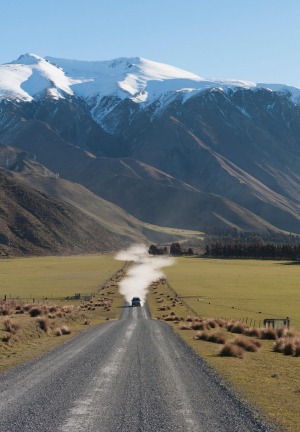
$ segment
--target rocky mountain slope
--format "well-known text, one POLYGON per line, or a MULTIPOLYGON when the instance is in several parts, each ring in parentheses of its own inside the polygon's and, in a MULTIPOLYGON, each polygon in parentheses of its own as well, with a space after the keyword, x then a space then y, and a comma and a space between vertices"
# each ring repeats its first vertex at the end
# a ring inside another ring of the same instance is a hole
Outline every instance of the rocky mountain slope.
POLYGON ((1 214, 0 221, 0 255, 18 255, 73 254, 88 252, 110 252, 125 244, 122 240, 97 224, 94 219, 73 207, 37 191, 27 186, 22 182, 10 176, 0 168, 0 195, 1 203, 0 210, 1 214))
POLYGON ((35 55, 24 55, 12 63, 0 66, 0 141, 36 155, 37 161, 63 178, 81 184, 99 196, 120 206, 141 220, 165 226, 205 230, 206 227, 227 226, 252 231, 277 230, 300 233, 300 162, 300 90, 285 85, 263 84, 229 80, 207 80, 180 69, 139 58, 119 59, 107 62, 83 62, 51 58, 43 59, 35 55))

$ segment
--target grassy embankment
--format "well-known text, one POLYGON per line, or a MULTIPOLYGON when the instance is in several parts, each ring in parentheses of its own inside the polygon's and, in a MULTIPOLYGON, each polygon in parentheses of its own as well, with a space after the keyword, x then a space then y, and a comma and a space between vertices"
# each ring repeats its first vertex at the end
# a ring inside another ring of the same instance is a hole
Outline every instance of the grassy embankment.
MULTIPOLYGON (((300 331, 299 310, 300 299, 299 282, 299 266, 283 262, 259 261, 215 260, 180 258, 173 267, 165 269, 168 282, 178 295, 178 301, 174 302, 175 294, 166 284, 154 285, 150 291, 149 304, 154 317, 167 318, 171 315, 185 318, 185 321, 173 321, 169 322, 174 328, 192 347, 195 351, 205 358, 210 365, 221 374, 240 395, 263 412, 268 419, 282 426, 287 431, 299 430, 300 413, 299 409, 300 397, 300 357, 273 352, 274 340, 259 340, 261 347, 257 352, 243 352, 242 358, 220 357, 219 352, 224 345, 194 339, 197 334, 196 330, 185 330, 181 328, 190 328, 191 322, 186 322, 187 315, 214 318, 222 317, 228 319, 242 319, 249 324, 258 326, 259 322, 266 318, 290 316, 293 327, 300 331)), ((228 341, 240 336, 232 333, 222 327, 206 330, 209 335, 217 331, 223 333, 228 341)))
POLYGON ((7 301, 1 303, 0 308, 5 315, 0 314, 0 371, 35 357, 82 331, 90 325, 98 324, 107 320, 118 318, 124 299, 118 292, 117 282, 123 275, 122 269, 124 264, 110 256, 102 255, 91 255, 89 256, 57 257, 27 258, 0 260, 0 299, 7 295, 7 301), (56 337, 61 333, 57 330, 66 327, 71 333, 56 337), (75 293, 81 293, 81 299, 76 300, 72 299, 75 293), (90 300, 83 301, 83 297, 97 294, 90 300), (38 310, 38 315, 31 316, 34 307, 38 310))

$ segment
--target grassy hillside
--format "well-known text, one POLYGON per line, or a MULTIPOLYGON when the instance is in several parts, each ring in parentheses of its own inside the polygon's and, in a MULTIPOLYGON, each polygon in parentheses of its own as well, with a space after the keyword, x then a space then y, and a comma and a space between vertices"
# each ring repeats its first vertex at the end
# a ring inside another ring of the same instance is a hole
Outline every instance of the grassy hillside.
POLYGON ((71 205, 92 218, 107 230, 121 237, 126 241, 143 243, 152 242, 163 243, 187 238, 191 236, 201 237, 202 233, 198 231, 187 230, 157 226, 145 223, 139 220, 116 205, 96 195, 86 188, 78 184, 52 176, 42 176, 36 173, 36 166, 29 168, 27 163, 25 174, 13 173, 14 176, 36 189, 71 205))
POLYGON ((17 256, 30 255, 71 254, 89 252, 109 252, 121 247, 125 244, 118 236, 111 233, 93 219, 74 207, 29 187, 21 181, 8 176, 5 171, 0 170, 0 255, 13 255, 17 256))

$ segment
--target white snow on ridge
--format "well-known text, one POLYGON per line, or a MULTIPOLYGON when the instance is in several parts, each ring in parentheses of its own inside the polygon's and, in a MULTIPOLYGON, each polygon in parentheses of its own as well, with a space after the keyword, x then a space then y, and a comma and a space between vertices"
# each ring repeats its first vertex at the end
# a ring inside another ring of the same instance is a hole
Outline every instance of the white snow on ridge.
POLYGON ((144 102, 167 91, 176 90, 185 86, 185 81, 197 83, 204 80, 196 75, 175 67, 155 62, 141 58, 121 58, 110 61, 96 61, 92 62, 60 59, 46 57, 47 60, 63 69, 67 75, 77 80, 77 84, 72 87, 75 93, 87 99, 91 98, 98 94, 102 96, 108 96, 113 95, 122 99, 130 97, 136 102, 144 102))
MULTIPOLYGON (((147 104, 171 92, 175 92, 174 97, 180 96, 184 102, 195 95, 200 91, 213 88, 217 88, 222 91, 235 90, 239 88, 253 89, 264 88, 274 91, 289 92, 294 103, 300 103, 300 89, 278 84, 266 84, 234 80, 220 80, 214 79, 208 80, 191 73, 175 67, 138 57, 128 58, 120 58, 109 61, 84 61, 61 59, 50 57, 43 58, 33 54, 26 54, 21 56, 16 60, 8 64, 0 65, 0 99, 8 99, 28 101, 35 100, 46 94, 55 99, 63 98, 67 95, 74 95, 82 97, 93 104, 95 100, 99 101, 103 96, 114 96, 120 99, 130 98, 137 103, 147 104)), ((168 96, 165 100, 172 100, 168 96)))
POLYGON ((74 95, 70 87, 75 81, 65 76, 64 72, 58 68, 52 65, 42 58, 33 54, 25 54, 18 59, 11 63, 5 64, 0 66, 0 99, 15 99, 19 100, 30 101, 47 91, 53 98, 59 98, 63 97, 63 92, 70 95, 74 95))

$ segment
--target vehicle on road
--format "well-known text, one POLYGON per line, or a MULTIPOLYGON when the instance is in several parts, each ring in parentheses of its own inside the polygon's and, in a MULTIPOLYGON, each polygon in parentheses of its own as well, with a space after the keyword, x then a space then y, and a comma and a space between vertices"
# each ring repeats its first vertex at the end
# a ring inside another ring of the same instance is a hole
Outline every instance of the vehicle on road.
POLYGON ((131 303, 131 305, 132 307, 141 306, 141 301, 139 297, 133 297, 131 303))

